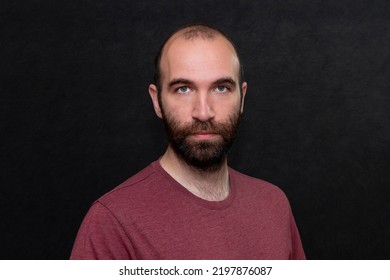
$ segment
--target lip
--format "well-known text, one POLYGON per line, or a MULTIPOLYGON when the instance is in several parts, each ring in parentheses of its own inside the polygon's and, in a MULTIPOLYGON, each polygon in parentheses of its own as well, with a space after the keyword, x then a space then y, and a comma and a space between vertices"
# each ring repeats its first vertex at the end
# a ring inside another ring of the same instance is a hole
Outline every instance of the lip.
POLYGON ((212 132, 206 131, 197 131, 193 133, 192 136, 197 139, 204 140, 211 139, 217 136, 217 134, 212 132))

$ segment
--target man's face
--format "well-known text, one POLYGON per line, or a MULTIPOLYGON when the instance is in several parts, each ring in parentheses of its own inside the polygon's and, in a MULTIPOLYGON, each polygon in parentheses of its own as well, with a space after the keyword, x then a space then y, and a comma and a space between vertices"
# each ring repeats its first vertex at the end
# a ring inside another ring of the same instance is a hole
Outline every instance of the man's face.
POLYGON ((161 91, 158 105, 161 113, 156 110, 157 114, 162 118, 166 128, 170 145, 178 156, 185 160, 187 164, 203 170, 212 170, 218 168, 225 161, 227 152, 234 140, 241 113, 243 109, 243 101, 246 91, 245 82, 240 89, 239 82, 239 62, 234 50, 228 41, 220 36, 218 36, 212 40, 205 40, 201 38, 186 40, 180 37, 173 37, 166 45, 161 61, 161 91))

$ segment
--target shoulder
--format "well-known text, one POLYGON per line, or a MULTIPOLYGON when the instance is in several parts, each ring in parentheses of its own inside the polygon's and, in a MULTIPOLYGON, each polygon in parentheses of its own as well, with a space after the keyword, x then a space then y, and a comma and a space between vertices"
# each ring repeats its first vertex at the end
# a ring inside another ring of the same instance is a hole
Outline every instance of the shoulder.
POLYGON ((278 201, 283 202, 288 204, 288 200, 284 192, 277 186, 271 183, 264 180, 246 175, 235 170, 230 168, 229 170, 231 179, 236 186, 238 191, 242 193, 245 193, 253 197, 259 196, 260 197, 278 201))
POLYGON ((156 171, 155 165, 157 165, 155 161, 148 166, 123 182, 112 190, 100 197, 97 201, 108 208, 110 208, 114 205, 118 207, 124 206, 128 207, 134 202, 145 200, 145 197, 149 196, 149 194, 155 193, 160 187, 163 179, 160 173, 156 171))

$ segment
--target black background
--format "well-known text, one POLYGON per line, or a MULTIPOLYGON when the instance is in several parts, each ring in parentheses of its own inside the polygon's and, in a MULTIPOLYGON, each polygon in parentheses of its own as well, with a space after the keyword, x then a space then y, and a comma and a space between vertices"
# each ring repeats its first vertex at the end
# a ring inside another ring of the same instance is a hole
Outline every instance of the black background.
POLYGON ((67 259, 80 223, 91 203, 97 198, 157 158, 164 152, 166 144, 163 126, 155 115, 147 91, 153 72, 153 58, 162 40, 179 26, 193 21, 209 23, 226 31, 236 42, 242 54, 247 81, 249 85, 244 115, 238 138, 231 152, 230 165, 241 172, 270 181, 284 190, 290 200, 308 259, 390 259, 390 253, 390 65, 390 4, 387 0, 290 1, 267 0, 263 1, 202 1, 48 0, 5 0, 0 3, 0 101, 1 156, 0 161, 1 259, 67 259))

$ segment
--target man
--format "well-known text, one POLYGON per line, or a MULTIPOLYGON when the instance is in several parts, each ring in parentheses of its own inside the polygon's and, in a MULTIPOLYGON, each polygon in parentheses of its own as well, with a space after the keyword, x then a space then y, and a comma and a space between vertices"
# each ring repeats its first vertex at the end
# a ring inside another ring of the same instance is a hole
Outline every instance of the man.
POLYGON ((168 135, 169 145, 163 156, 94 203, 81 226, 71 255, 71 259, 305 259, 297 228, 287 199, 281 190, 267 182, 240 174, 227 166, 227 152, 233 141, 244 106, 247 84, 243 81, 241 65, 236 49, 231 40, 220 31, 202 24, 196 24, 181 28, 168 38, 161 48, 156 60, 155 82, 148 87, 156 115, 163 120, 168 135))

